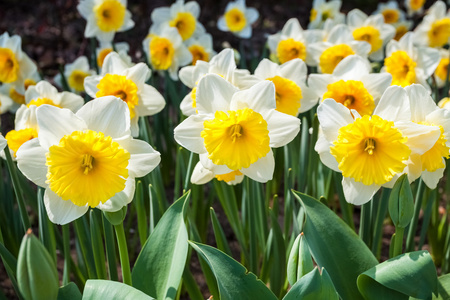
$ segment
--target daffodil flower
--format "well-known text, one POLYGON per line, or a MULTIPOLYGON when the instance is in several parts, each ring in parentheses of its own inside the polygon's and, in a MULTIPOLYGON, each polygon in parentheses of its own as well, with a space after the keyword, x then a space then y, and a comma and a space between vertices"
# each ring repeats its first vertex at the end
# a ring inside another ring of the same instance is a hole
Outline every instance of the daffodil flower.
POLYGON ((413 22, 408 20, 405 20, 392 24, 395 28, 396 32, 395 33, 394 40, 398 41, 408 32, 409 32, 413 25, 413 22))
POLYGON ((417 47, 412 44, 415 39, 413 32, 409 32, 402 37, 399 41, 391 40, 386 47, 386 58, 384 62, 384 66, 381 71, 390 73, 392 76, 392 85, 397 85, 405 87, 414 83, 419 83, 421 84, 431 91, 429 86, 427 80, 433 73, 438 65, 440 60, 440 55, 437 49, 435 49, 428 47, 417 47))
POLYGON ((193 58, 192 65, 195 65, 197 61, 201 60, 202 61, 209 62, 212 57, 216 55, 216 53, 213 49, 213 44, 212 35, 206 33, 199 36, 191 38, 185 42, 188 49, 191 53, 193 58))
POLYGON ((109 42, 100 42, 99 47, 96 48, 97 65, 100 69, 104 66, 103 65, 105 59, 108 54, 115 51, 119 54, 123 61, 127 62, 130 68, 134 65, 131 58, 128 54, 129 48, 129 44, 125 42, 115 43, 113 47, 113 43, 109 42))
POLYGON ((405 0, 404 2, 405 8, 406 6, 408 16, 410 17, 415 14, 422 14, 424 5, 426 1, 427 0, 405 0))
POLYGON ((417 45, 433 47, 442 47, 450 42, 450 13, 447 9, 445 3, 441 1, 436 1, 428 10, 426 15, 421 23, 416 27, 414 31, 415 37, 414 41, 417 45))
MULTIPOLYGON (((88 60, 86 56, 80 56, 72 63, 66 64, 64 67, 64 71, 63 73, 69 87, 72 92, 78 92, 76 93, 84 92, 84 82, 85 78, 96 73, 90 69, 88 60)), ((57 74, 54 79, 54 80, 58 86, 63 87, 62 78, 61 74, 57 74)))
POLYGON ((386 90, 372 115, 360 116, 355 110, 351 110, 331 99, 326 99, 318 108, 317 112, 320 124, 320 133, 315 148, 324 164, 335 171, 343 173, 342 185, 346 201, 353 204, 361 205, 369 201, 381 186, 392 187, 399 175, 407 172, 410 183, 417 178, 414 173, 408 172, 408 160, 417 155, 422 155, 432 148, 440 136, 440 131, 438 127, 417 124, 411 121, 411 110, 406 90, 398 86, 391 86, 386 90))
POLYGON ((324 23, 328 20, 332 20, 336 22, 336 24, 345 23, 345 15, 342 13, 340 11, 342 4, 342 0, 332 0, 327 2, 326 0, 314 0, 310 14, 310 21, 308 25, 308 29, 321 29, 324 27, 324 23))
POLYGON ((77 7, 78 11, 87 22, 84 34, 86 38, 96 37, 100 42, 111 42, 114 38, 115 33, 125 31, 134 27, 134 23, 131 17, 131 13, 126 8, 127 4, 127 0, 81 0, 77 7))
POLYGON ((228 3, 225 9, 225 14, 219 18, 217 25, 220 31, 231 32, 238 37, 246 39, 252 37, 252 29, 251 25, 259 18, 259 12, 254 8, 247 8, 246 5, 245 0, 237 0, 228 3))
POLYGON ((368 16, 359 9, 354 9, 347 14, 347 23, 353 34, 355 40, 366 41, 371 45, 371 51, 369 55, 369 58, 376 61, 381 61, 384 57, 384 46, 395 36, 395 28, 391 25, 385 23, 383 15, 379 14, 368 16))
POLYGON ((39 73, 35 70, 29 74, 25 75, 24 85, 23 88, 23 92, 20 92, 16 89, 14 84, 9 84, 7 83, 0 86, 0 114, 9 111, 15 113, 20 106, 25 103, 25 91, 31 86, 33 86, 41 80, 39 73))
POLYGON ((25 93, 25 81, 32 73, 36 72, 37 68, 30 58, 21 50, 21 37, 16 35, 11 36, 6 32, 0 35, 0 84, 11 84, 15 91, 21 94, 25 93))
POLYGON ((447 81, 447 74, 450 61, 450 52, 446 49, 439 49, 440 59, 439 63, 436 68, 434 72, 434 77, 436 80, 436 84, 438 88, 440 88, 444 87, 447 81))
POLYGON ((149 62, 152 68, 157 71, 168 71, 170 76, 174 80, 178 80, 177 72, 179 67, 187 65, 191 63, 193 58, 191 53, 183 42, 176 28, 168 26, 162 28, 160 32, 151 32, 143 42, 143 47, 149 62))
POLYGON ((261 80, 268 80, 274 83, 276 98, 276 110, 289 115, 296 116, 300 113, 307 111, 317 104, 318 98, 316 93, 306 86, 307 70, 306 64, 301 59, 293 59, 281 65, 279 65, 267 59, 263 59, 258 65, 254 72, 255 76, 261 80))
POLYGON ((282 64, 294 58, 299 58, 306 62, 309 65, 315 64, 311 57, 311 53, 307 52, 308 45, 322 40, 323 33, 319 30, 303 30, 299 22, 296 18, 291 18, 286 23, 281 31, 281 32, 269 36, 267 41, 271 54, 271 59, 276 60, 282 64))
POLYGON ((367 58, 372 46, 364 41, 356 41, 347 25, 343 24, 338 24, 329 32, 329 38, 325 41, 314 43, 309 46, 308 51, 311 55, 313 62, 312 66, 319 66, 319 73, 324 73, 331 74, 340 61, 346 57, 355 54, 365 58, 367 58))
POLYGON ((49 105, 43 105, 37 108, 36 113, 39 130, 39 137, 23 144, 17 152, 18 167, 26 177, 39 186, 45 188, 44 203, 50 220, 57 224, 66 224, 82 216, 90 207, 112 212, 117 211, 128 204, 133 198, 135 187, 135 178, 144 176, 156 167, 160 160, 160 154, 145 142, 133 139, 130 134, 130 113, 125 102, 115 97, 110 96, 90 101, 75 114, 67 109, 62 109, 49 105))
POLYGON ((378 14, 382 14, 384 18, 385 23, 394 25, 394 24, 405 20, 405 13, 400 9, 397 1, 392 1, 392 0, 385 3, 378 3, 377 10, 373 13, 374 15, 378 14))
POLYGON ((246 90, 241 91, 223 78, 214 74, 209 74, 199 81, 197 89, 197 106, 198 114, 192 115, 175 128, 175 139, 178 143, 192 152, 200 154, 200 161, 204 168, 210 170, 216 175, 222 175, 238 171, 256 181, 265 182, 273 178, 274 158, 271 148, 284 146, 291 141, 299 131, 300 119, 276 111, 275 88, 271 81, 263 81, 246 90))
POLYGON ((194 168, 191 178, 191 182, 197 185, 201 185, 205 184, 215 178, 219 181, 223 181, 230 185, 234 185, 238 184, 242 182, 245 176, 239 170, 230 172, 225 174, 215 174, 214 169, 217 167, 210 163, 209 162, 211 170, 203 166, 202 162, 198 162, 194 168))
POLYGON ((435 188, 442 177, 446 166, 445 159, 450 157, 450 111, 438 107, 435 103, 426 89, 422 85, 414 84, 405 88, 410 102, 411 110, 411 120, 418 124, 426 125, 432 128, 438 128, 440 133, 439 137, 435 144, 428 151, 421 155, 411 156, 411 160, 409 168, 410 172, 415 172, 414 176, 417 177, 421 176, 426 185, 431 189, 435 188))
POLYGON ((162 7, 156 8, 152 11, 151 16, 152 25, 149 32, 156 32, 161 31, 161 28, 167 26, 173 27, 177 29, 183 41, 185 41, 191 38, 204 34, 205 30, 202 24, 198 20, 200 13, 200 7, 198 3, 194 1, 190 1, 186 3, 182 0, 178 0, 169 7, 162 7))
POLYGON ((106 96, 114 96, 123 100, 127 105, 129 109, 131 122, 131 134, 136 137, 139 133, 138 120, 140 116, 148 116, 153 115, 161 111, 165 105, 165 101, 163 97, 155 88, 145 83, 151 77, 151 71, 146 64, 140 63, 130 68, 128 63, 121 58, 119 54, 112 52, 106 56, 101 75, 87 76, 84 82, 86 91, 91 97, 96 98, 106 96))
POLYGON ((347 107, 347 108, 356 110, 360 115, 371 115, 380 98, 391 82, 392 78, 389 73, 371 73, 371 67, 367 60, 354 54, 343 59, 334 70, 332 74, 311 74, 308 79, 308 85, 311 90, 315 91, 320 99, 324 99, 331 98, 347 107))

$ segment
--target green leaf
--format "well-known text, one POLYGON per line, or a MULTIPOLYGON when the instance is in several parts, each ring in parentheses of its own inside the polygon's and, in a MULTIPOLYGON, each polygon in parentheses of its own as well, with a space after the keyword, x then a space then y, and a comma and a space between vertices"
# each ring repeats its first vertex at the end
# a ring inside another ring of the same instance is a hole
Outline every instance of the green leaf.
POLYGON ((293 286, 301 277, 312 271, 314 267, 312 259, 307 242, 302 232, 297 237, 293 245, 289 256, 287 268, 287 275, 289 283, 293 286))
POLYGON ((290 290, 282 300, 297 300, 295 299, 310 300, 322 299, 333 300, 338 300, 339 297, 329 276, 325 269, 322 269, 322 275, 319 271, 317 267, 310 272, 298 280, 296 284, 294 284, 290 290))
POLYGON ((152 233, 144 245, 137 259, 132 272, 132 278, 133 286, 151 296, 158 299, 174 299, 181 279, 186 261, 188 250, 188 235, 184 221, 184 214, 190 193, 191 192, 187 192, 179 199, 165 212, 152 233))
POLYGON ((409 224, 413 216, 414 212, 414 203, 413 196, 407 175, 408 174, 404 174, 399 178, 398 178, 391 192, 389 199, 389 213, 395 227, 399 227, 404 228, 409 224))
POLYGON ((70 281, 67 285, 60 287, 58 293, 57 300, 80 300, 82 299, 82 295, 75 283, 71 282, 70 281))
POLYGON ((430 299, 433 293, 437 294, 438 285, 438 281, 435 267, 430 255, 427 251, 418 251, 404 254, 403 254, 388 260, 366 271, 359 276, 357 282, 360 292, 364 295, 365 299, 408 299, 409 296, 421 299, 430 299))
POLYGON ((128 285, 119 282, 104 280, 88 280, 86 283, 83 294, 82 300, 96 300, 100 299, 117 300, 152 300, 153 298, 134 288, 128 285))
POLYGON ((294 194, 304 207, 307 216, 304 231, 305 238, 307 239, 310 251, 314 259, 319 266, 326 269, 331 278, 336 289, 342 299, 363 299, 358 289, 356 282, 358 276, 362 273, 378 264, 378 262, 370 250, 352 229, 330 209, 317 200, 299 192, 293 191, 294 194))
POLYGON ((193 242, 189 242, 196 252, 205 259, 213 272, 217 281, 221 300, 233 300, 237 299, 244 300, 249 299, 272 300, 270 299, 276 300, 277 298, 266 286, 262 281, 257 278, 255 274, 247 271, 245 267, 229 256, 215 248, 202 244, 193 242))
MULTIPOLYGON (((443 300, 450 299, 450 274, 447 274, 438 278, 438 296, 433 295, 433 300, 443 300)), ((415 298, 411 298, 409 299, 413 299, 415 298)))

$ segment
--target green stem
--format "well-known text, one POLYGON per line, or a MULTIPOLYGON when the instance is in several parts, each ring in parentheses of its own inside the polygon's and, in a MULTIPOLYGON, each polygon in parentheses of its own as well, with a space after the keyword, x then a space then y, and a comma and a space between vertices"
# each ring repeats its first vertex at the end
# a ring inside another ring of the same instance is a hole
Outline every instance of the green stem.
POLYGON ((370 201, 361 206, 360 219, 360 223, 359 234, 360 238, 364 241, 366 245, 370 247, 370 219, 370 201))
POLYGON ((109 279, 114 281, 118 281, 118 277, 116 265, 116 258, 115 243, 113 231, 111 223, 107 220, 103 213, 102 215, 103 221, 103 227, 105 239, 106 252, 108 264, 109 278, 109 279))
POLYGON ((120 258, 122 270, 123 283, 127 284, 131 286, 132 284, 130 265, 126 240, 123 224, 123 223, 118 225, 114 225, 115 230, 118 244, 120 258))
POLYGON ((380 254, 379 254, 381 243, 383 224, 385 218, 388 210, 389 198, 390 193, 390 189, 386 188, 383 188, 381 198, 379 199, 380 203, 379 203, 377 215, 375 221, 374 228, 374 232, 372 242, 372 252, 378 259, 380 254))
POLYGON ((192 152, 191 151, 189 158, 189 160, 186 175, 183 192, 183 195, 187 190, 189 185, 191 174, 193 162, 194 153, 192 152))
POLYGON ((406 245, 406 252, 409 252, 414 251, 415 246, 414 243, 414 238, 418 222, 419 214, 421 209, 423 197, 424 188, 424 184, 422 180, 420 178, 418 189, 416 195, 416 200, 414 208, 414 213, 413 218, 410 224, 407 236, 406 245))
POLYGON ((64 285, 68 284, 70 280, 70 258, 71 260, 70 253, 70 239, 69 224, 64 224, 66 225, 62 225, 63 240, 64 256, 64 269, 62 283, 64 285))
POLYGON ((401 254, 402 254, 403 239, 405 228, 401 227, 396 227, 395 237, 394 242, 394 248, 392 257, 395 257, 401 254))
POLYGON ((16 166, 14 164, 11 157, 10 151, 8 146, 4 149, 4 151, 6 158, 8 169, 12 180, 13 186, 17 200, 21 217, 22 222, 24 229, 24 231, 28 231, 26 230, 31 227, 30 224, 29 217, 27 213, 25 204, 19 179, 17 172, 16 166))
POLYGON ((90 209, 90 222, 91 240, 96 271, 97 273, 97 278, 102 279, 106 279, 105 260, 104 250, 103 243, 100 226, 99 218, 97 214, 98 210, 90 209))

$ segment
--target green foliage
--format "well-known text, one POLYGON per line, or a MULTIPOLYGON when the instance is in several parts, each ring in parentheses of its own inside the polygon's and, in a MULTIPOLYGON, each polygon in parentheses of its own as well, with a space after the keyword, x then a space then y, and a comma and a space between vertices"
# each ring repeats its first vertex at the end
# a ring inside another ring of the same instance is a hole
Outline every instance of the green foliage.
POLYGON ((298 299, 307 300, 323 299, 332 300, 338 300, 339 297, 329 276, 325 269, 323 269, 321 274, 317 267, 308 273, 298 280, 296 284, 292 286, 291 290, 287 293, 283 300, 294 300, 298 299))
POLYGON ((83 294, 82 300, 96 300, 100 299, 117 300, 150 300, 155 299, 138 290, 128 285, 118 282, 103 280, 88 280, 86 283, 83 294))
POLYGON ((414 213, 414 203, 413 196, 407 175, 408 174, 404 174, 399 178, 398 178, 391 192, 389 200, 389 213, 394 224, 396 228, 405 228, 409 224, 414 213))

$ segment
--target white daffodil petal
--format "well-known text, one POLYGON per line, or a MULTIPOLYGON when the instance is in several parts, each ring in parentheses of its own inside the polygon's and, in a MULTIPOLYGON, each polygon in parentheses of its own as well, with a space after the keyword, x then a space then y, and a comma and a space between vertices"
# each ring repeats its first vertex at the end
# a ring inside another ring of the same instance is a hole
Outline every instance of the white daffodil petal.
POLYGON ((38 139, 36 138, 24 143, 18 150, 16 154, 16 158, 18 167, 21 172, 30 180, 37 185, 43 187, 47 186, 46 182, 47 178, 46 153, 47 151, 43 148, 41 146, 38 139))
POLYGON ((300 120, 296 117, 279 112, 275 110, 272 110, 269 115, 264 116, 268 126, 270 141, 270 146, 275 148, 283 146, 287 144, 293 140, 298 133, 300 129, 300 120))
POLYGON ((204 130, 203 123, 206 120, 214 118, 212 115, 192 115, 186 119, 174 129, 174 135, 175 139, 178 143, 192 152, 201 154, 206 152, 204 145, 204 141, 200 133, 204 130))
POLYGON ((327 140, 331 142, 337 139, 340 128, 349 124, 353 122, 353 118, 349 109, 337 102, 332 99, 325 99, 319 106, 317 110, 317 114, 319 119, 320 125, 327 140))
POLYGON ((265 157, 261 158, 247 168, 240 170, 243 174, 256 181, 261 182, 266 182, 272 179, 275 165, 275 163, 272 150, 270 150, 265 157))
POLYGON ((200 161, 198 162, 194 168, 191 178, 191 183, 198 185, 206 184, 208 182, 212 180, 215 176, 213 172, 208 169, 204 168, 200 161))
POLYGON ((52 191, 48 188, 46 188, 44 196, 44 204, 46 208, 47 214, 51 222, 62 225, 69 223, 77 219, 83 215, 89 210, 89 206, 78 206, 74 204, 69 200, 64 200, 62 199, 52 191))
POLYGON ((125 183, 125 189, 117 193, 103 204, 101 202, 98 206, 98 208, 104 211, 110 212, 114 212, 119 210, 131 202, 133 198, 135 190, 135 179, 131 177, 128 177, 125 183))
POLYGON ((371 200, 375 193, 379 190, 380 186, 375 184, 369 185, 365 185, 361 182, 357 182, 352 178, 347 177, 343 177, 342 183, 343 187, 344 194, 346 201, 352 204, 357 205, 361 205, 366 203, 371 200))

